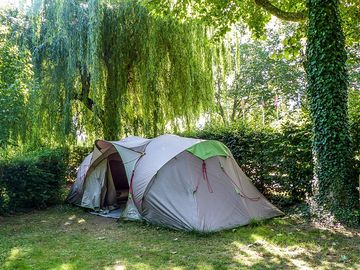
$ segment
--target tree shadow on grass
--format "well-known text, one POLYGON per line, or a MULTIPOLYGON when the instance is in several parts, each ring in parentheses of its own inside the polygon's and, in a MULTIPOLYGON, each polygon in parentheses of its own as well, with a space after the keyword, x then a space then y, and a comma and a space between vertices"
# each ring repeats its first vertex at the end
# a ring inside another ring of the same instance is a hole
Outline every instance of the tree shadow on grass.
MULTIPOLYGON (((183 239, 183 243, 170 243, 166 241, 155 242, 155 246, 163 246, 160 252, 170 251, 170 255, 151 253, 151 243, 146 245, 150 250, 145 249, 139 252, 141 260, 134 260, 128 259, 124 261, 124 265, 133 265, 140 262, 146 263, 152 270, 164 266, 153 261, 154 256, 159 256, 163 258, 163 263, 167 263, 169 268, 179 267, 183 269, 295 269, 311 269, 315 268, 334 269, 359 269, 359 246, 357 246, 358 251, 353 250, 349 253, 349 249, 356 248, 352 241, 360 242, 360 238, 341 235, 331 231, 326 231, 308 226, 300 226, 289 221, 284 222, 280 218, 269 223, 253 227, 243 227, 235 230, 208 235, 180 234, 183 239), (186 245, 192 247, 187 249, 186 245)), ((161 229, 164 234, 172 234, 171 232, 161 229)), ((143 245, 144 241, 140 241, 137 245, 143 245)), ((136 245, 128 248, 136 250, 136 245)))
POLYGON ((4 251, 5 256, 0 263, 4 269, 102 269, 106 270, 151 269, 283 269, 359 269, 360 265, 360 238, 358 233, 347 230, 341 232, 316 228, 306 223, 299 223, 289 218, 279 218, 227 231, 204 235, 171 230, 138 222, 116 222, 108 219, 92 216, 76 208, 68 207, 62 207, 35 213, 11 222, 0 228, 0 233, 4 233, 7 238, 4 244, 0 243, 0 252, 4 251), (16 234, 12 233, 12 226, 16 226, 16 234))

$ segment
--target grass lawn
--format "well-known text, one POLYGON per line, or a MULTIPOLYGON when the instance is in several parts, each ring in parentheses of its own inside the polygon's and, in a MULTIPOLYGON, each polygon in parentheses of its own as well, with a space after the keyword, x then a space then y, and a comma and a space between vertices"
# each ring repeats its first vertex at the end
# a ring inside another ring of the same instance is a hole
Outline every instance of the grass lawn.
POLYGON ((78 208, 64 205, 41 211, 10 217, 0 217, 0 269, 53 269, 59 270, 82 269, 124 270, 133 269, 205 269, 318 269, 360 269, 360 232, 356 230, 338 229, 327 229, 316 227, 293 217, 276 218, 259 224, 242 227, 233 230, 207 235, 201 235, 170 230, 138 222, 120 222, 91 215, 78 208))

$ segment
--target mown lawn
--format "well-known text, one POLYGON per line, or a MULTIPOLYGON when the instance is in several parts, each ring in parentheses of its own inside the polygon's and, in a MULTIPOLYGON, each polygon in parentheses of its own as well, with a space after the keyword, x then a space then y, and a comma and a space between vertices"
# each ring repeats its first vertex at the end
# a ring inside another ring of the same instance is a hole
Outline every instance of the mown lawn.
POLYGON ((174 231, 138 222, 120 222, 91 215, 78 208, 69 206, 60 206, 49 209, 11 217, 0 218, 0 269, 52 269, 56 270, 85 269, 121 270, 136 269, 207 269, 349 269, 360 269, 360 232, 356 230, 317 228, 292 217, 277 218, 260 224, 243 227, 233 230, 207 235, 203 235, 174 231))

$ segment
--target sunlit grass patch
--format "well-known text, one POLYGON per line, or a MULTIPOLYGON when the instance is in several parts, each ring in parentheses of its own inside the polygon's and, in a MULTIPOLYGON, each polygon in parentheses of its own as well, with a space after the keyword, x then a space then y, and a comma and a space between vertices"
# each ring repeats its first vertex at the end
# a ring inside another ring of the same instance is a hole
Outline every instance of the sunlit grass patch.
POLYGON ((2 219, 0 225, 0 269, 52 269, 57 270, 90 269, 115 270, 144 269, 202 270, 233 269, 348 269, 360 269, 360 232, 356 230, 340 229, 318 228, 288 217, 277 218, 263 222, 254 222, 248 226, 211 234, 197 234, 171 230, 139 222, 117 222, 111 219, 93 216, 78 208, 67 206, 59 206, 54 208, 2 219))

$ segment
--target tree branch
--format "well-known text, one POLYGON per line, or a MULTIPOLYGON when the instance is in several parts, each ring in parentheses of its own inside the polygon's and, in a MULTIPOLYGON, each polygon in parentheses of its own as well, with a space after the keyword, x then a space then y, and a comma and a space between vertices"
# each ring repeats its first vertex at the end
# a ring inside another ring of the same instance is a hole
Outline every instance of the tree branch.
MULTIPOLYGON (((75 99, 81 101, 90 111, 94 112, 94 102, 90 97, 89 99, 90 87, 90 82, 91 80, 90 73, 88 72, 86 67, 83 67, 79 64, 77 64, 80 73, 81 87, 81 93, 76 95, 75 94, 75 99)), ((100 110, 100 115, 98 115, 98 116, 102 122, 103 117, 104 113, 103 110, 100 110)))
POLYGON ((307 18, 307 13, 305 10, 300 12, 287 12, 283 10, 282 10, 274 5, 268 0, 254 0, 256 5, 260 6, 273 15, 283 20, 296 22, 305 21, 307 18))

